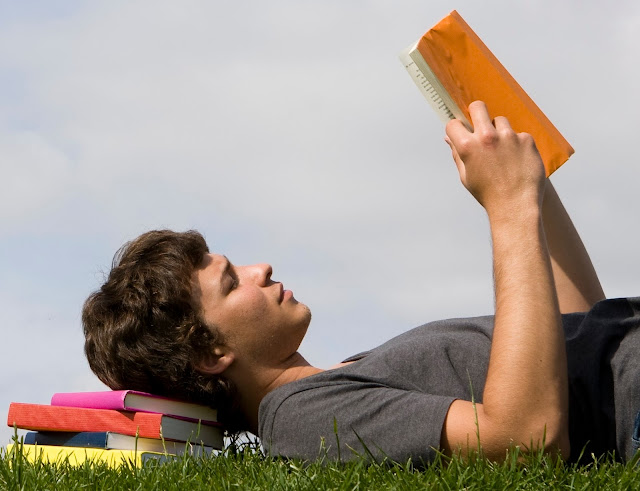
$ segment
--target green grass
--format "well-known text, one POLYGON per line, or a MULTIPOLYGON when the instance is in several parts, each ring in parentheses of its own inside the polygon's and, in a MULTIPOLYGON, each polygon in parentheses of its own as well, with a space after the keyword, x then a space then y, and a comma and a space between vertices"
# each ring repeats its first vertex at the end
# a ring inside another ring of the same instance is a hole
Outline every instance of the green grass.
POLYGON ((459 459, 442 459, 423 470, 417 470, 409 463, 404 465, 394 464, 371 465, 361 461, 344 464, 315 462, 305 465, 301 462, 266 458, 250 448, 238 453, 227 452, 223 455, 208 459, 183 458, 167 463, 150 462, 138 469, 127 466, 114 470, 98 464, 74 468, 64 464, 29 464, 17 453, 8 456, 3 449, 0 458, 0 489, 14 490, 25 489, 69 489, 114 490, 118 489, 157 490, 209 489, 218 490, 261 490, 284 489, 307 490, 330 489, 342 490, 389 489, 538 489, 542 488, 565 489, 640 489, 640 471, 633 462, 628 464, 615 463, 611 458, 593 459, 590 464, 579 466, 569 465, 541 455, 523 457, 513 452, 505 462, 497 465, 478 458, 465 463, 459 459))

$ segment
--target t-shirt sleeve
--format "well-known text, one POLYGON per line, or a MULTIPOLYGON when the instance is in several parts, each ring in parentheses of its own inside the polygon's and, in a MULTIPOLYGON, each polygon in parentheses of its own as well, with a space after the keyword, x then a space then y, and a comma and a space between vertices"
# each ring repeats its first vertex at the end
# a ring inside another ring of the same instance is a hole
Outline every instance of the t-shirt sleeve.
POLYGON ((337 383, 312 387, 293 393, 282 399, 270 401, 263 408, 261 434, 262 444, 268 454, 310 460, 322 457, 346 461, 362 456, 379 462, 385 459, 403 463, 410 459, 417 465, 432 462, 440 446, 441 432, 448 408, 455 398, 425 394, 417 391, 404 390, 371 383, 360 383, 353 381, 342 381, 337 383))

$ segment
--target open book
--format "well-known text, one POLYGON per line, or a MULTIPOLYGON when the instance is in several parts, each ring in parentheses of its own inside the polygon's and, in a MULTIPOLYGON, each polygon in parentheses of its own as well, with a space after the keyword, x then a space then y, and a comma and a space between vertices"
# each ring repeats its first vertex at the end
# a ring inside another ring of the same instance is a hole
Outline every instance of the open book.
POLYGON ((420 40, 402 52, 400 58, 419 89, 444 122, 456 118, 462 121, 471 129, 468 105, 475 100, 485 101, 491 117, 506 116, 516 132, 526 132, 532 135, 542 158, 548 176, 560 167, 575 152, 571 146, 458 13, 454 10, 422 36, 420 40))

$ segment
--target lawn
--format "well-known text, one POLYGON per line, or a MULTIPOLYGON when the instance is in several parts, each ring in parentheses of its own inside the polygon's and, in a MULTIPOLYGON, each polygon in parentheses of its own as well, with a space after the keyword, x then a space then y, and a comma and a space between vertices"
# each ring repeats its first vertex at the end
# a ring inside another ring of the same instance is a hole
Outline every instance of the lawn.
POLYGON ((141 469, 125 465, 115 471, 100 464, 88 464, 75 468, 62 464, 29 464, 17 453, 7 455, 3 448, 0 458, 0 488, 9 490, 28 489, 86 489, 99 490, 132 489, 143 490, 170 489, 257 490, 286 489, 307 490, 330 489, 342 490, 387 489, 533 489, 544 488, 567 489, 640 489, 640 475, 634 462, 622 465, 611 458, 589 459, 590 463, 581 466, 569 465, 541 455, 523 457, 515 452, 511 453, 505 463, 497 464, 478 458, 465 462, 459 459, 441 459, 421 471, 410 464, 368 464, 363 460, 344 464, 321 462, 306 463, 266 458, 252 448, 237 452, 228 451, 219 456, 206 459, 183 457, 168 463, 147 462, 141 469))

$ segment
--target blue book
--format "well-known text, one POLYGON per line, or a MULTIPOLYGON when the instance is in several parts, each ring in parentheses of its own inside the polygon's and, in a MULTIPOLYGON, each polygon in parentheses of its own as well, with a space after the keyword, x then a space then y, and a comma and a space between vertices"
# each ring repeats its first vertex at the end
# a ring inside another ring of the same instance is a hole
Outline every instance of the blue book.
POLYGON ((213 452, 213 447, 163 440, 137 437, 111 432, 28 432, 24 437, 24 444, 32 445, 49 446, 83 447, 92 448, 128 450, 136 450, 140 451, 166 453, 176 455, 182 455, 185 451, 195 456, 209 455, 213 452))

